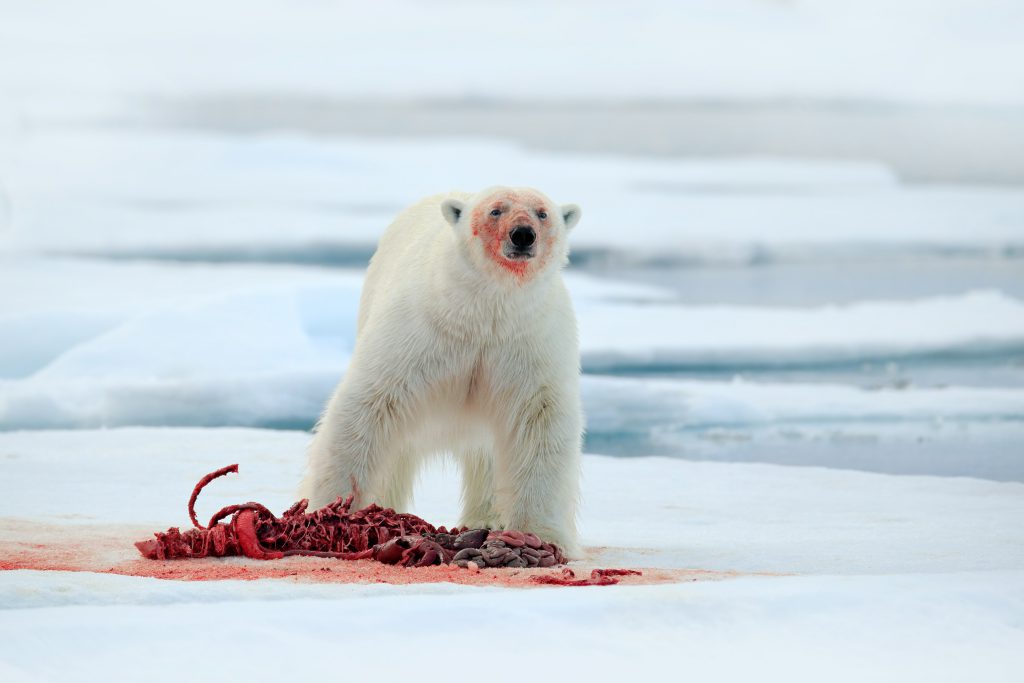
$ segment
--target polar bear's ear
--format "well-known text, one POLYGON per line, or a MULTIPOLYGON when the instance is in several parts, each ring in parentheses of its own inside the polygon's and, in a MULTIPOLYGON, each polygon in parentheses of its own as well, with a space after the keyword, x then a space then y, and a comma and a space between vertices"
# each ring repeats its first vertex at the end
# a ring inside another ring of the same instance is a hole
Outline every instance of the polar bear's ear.
POLYGON ((575 226, 579 220, 581 215, 581 210, 579 206, 574 204, 561 205, 561 211, 567 232, 575 226))
POLYGON ((447 199, 442 202, 441 209, 442 213, 449 224, 455 226, 463 213, 464 207, 464 202, 454 199, 447 199))

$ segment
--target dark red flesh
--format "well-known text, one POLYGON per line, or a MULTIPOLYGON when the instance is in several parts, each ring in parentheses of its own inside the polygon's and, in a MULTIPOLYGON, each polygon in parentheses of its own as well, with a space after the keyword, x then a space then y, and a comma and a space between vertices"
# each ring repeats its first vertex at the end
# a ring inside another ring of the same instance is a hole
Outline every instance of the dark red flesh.
POLYGON ((562 569, 561 576, 549 574, 532 577, 534 582, 542 584, 569 586, 615 585, 620 581, 614 577, 630 575, 642 575, 641 571, 637 570, 617 569, 593 569, 589 578, 577 579, 574 571, 567 567, 562 569))
MULTIPOLYGON (((308 500, 299 501, 278 517, 261 504, 252 502, 227 506, 215 513, 206 527, 199 523, 194 508, 202 489, 216 478, 238 471, 238 465, 230 465, 204 476, 196 485, 189 500, 188 513, 195 527, 183 532, 174 527, 135 544, 144 557, 155 560, 235 556, 269 560, 298 555, 345 560, 373 560, 387 564, 414 567, 456 563, 460 566, 480 569, 501 567, 524 568, 555 566, 566 561, 560 549, 530 533, 517 531, 435 527, 418 516, 371 504, 361 509, 351 510, 353 496, 341 498, 315 511, 307 512, 308 500)), ((572 570, 565 568, 561 576, 546 575, 534 577, 537 583, 572 586, 616 584, 619 576, 641 573, 633 570, 595 570, 589 579, 577 580, 572 570)))

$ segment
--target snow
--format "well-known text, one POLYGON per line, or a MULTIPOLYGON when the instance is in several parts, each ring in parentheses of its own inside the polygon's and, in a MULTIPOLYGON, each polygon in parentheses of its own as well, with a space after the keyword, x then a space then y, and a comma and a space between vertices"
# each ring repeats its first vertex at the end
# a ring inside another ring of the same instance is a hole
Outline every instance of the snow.
POLYGON ((905 186, 888 169, 871 162, 749 159, 651 159, 535 151, 493 140, 443 139, 394 141, 341 138, 320 139, 285 133, 239 137, 178 130, 107 131, 95 128, 43 129, 13 139, 7 169, 0 158, 0 180, 10 198, 12 228, 0 244, 18 250, 217 260, 281 257, 317 262, 330 258, 364 264, 384 228, 403 207, 442 188, 478 189, 496 184, 523 184, 550 189, 556 201, 581 203, 587 214, 570 240, 578 257, 691 264, 838 260, 891 255, 1007 254, 1024 246, 1024 193, 1020 188, 948 185, 905 186), (473 159, 473 163, 436 166, 439 158, 473 159))
MULTIPOLYGON (((716 571, 836 574, 928 573, 937 557, 942 557, 942 571, 989 571, 1024 568, 1024 549, 1017 526, 998 523, 1024 513, 1024 482, 994 482, 971 478, 899 477, 815 468, 790 468, 771 465, 706 463, 654 457, 626 459, 587 455, 584 470, 584 502, 581 529, 585 545, 594 547, 601 563, 630 566, 693 567, 716 571)), ((159 528, 188 523, 184 503, 200 475, 236 461, 241 474, 219 481, 202 495, 199 516, 236 501, 254 499, 280 511, 292 504, 309 436, 301 432, 230 429, 125 428, 109 430, 21 432, 0 433, 0 450, 8 493, 0 502, 0 519, 23 518, 64 525, 121 524, 159 528), (41 501, 32 482, 47 481, 48 497, 41 501)), ((456 470, 440 465, 423 472, 412 511, 440 524, 458 521, 458 492, 456 470)))
POLYGON ((586 444, 592 451, 629 457, 639 452, 681 456, 688 459, 722 462, 758 462, 851 469, 888 473, 983 477, 1003 481, 1024 481, 1019 445, 1024 436, 1024 395, 1019 388, 984 387, 860 388, 818 380, 811 383, 788 381, 722 381, 584 376, 583 392, 587 423, 586 444))
MULTIPOLYGON (((827 670, 835 680, 904 680, 926 675, 935 680, 963 680, 968 674, 1011 681, 1023 660, 1024 540, 1020 525, 1006 523, 1024 514, 1024 484, 957 478, 892 476, 821 469, 585 456, 582 534, 595 559, 606 566, 691 567, 737 572, 714 581, 588 589, 508 589, 446 585, 308 584, 282 580, 183 582, 76 572, 0 571, 0 669, 8 680, 91 680, 102 674, 117 679, 145 669, 152 681, 180 677, 180 667, 152 662, 201 661, 195 680, 328 674, 339 666, 337 656, 266 657, 252 648, 280 647, 289 653, 373 653, 385 647, 429 653, 488 652, 496 641, 527 658, 527 663, 496 667, 495 678, 521 677, 523 665, 593 676, 688 673, 726 678, 817 680, 827 670), (46 643, 61 643, 61 660, 44 656, 46 643)), ((214 483, 200 501, 200 512, 243 498, 256 498, 279 510, 290 501, 308 434, 282 431, 130 428, 116 430, 0 433, 0 464, 7 494, 0 499, 0 521, 32 519, 73 530, 96 524, 166 525, 185 522, 184 502, 197 474, 232 460, 241 463, 240 475, 214 483), (39 497, 33 482, 47 480, 47 497, 39 497)), ((454 472, 434 467, 417 486, 416 511, 438 521, 454 515, 454 472)), ((375 656, 342 656, 347 677, 380 671, 389 664, 375 656)), ((121 557, 135 553, 127 537, 121 557)))
POLYGON ((588 411, 596 424, 606 427, 618 421, 623 426, 649 420, 655 423, 657 413, 685 415, 688 427, 704 427, 854 420, 859 421, 941 421, 962 418, 989 419, 1014 419, 1024 413, 1024 392, 1015 389, 963 387, 865 390, 845 385, 747 382, 737 379, 730 382, 587 376, 584 380, 584 391, 592 410, 588 411))
MULTIPOLYGON (((671 586, 514 593, 480 589, 430 594, 380 586, 369 595, 338 590, 333 597, 201 604, 50 608, 8 611, 0 619, 6 680, 93 680, 100 675, 131 678, 143 670, 148 681, 178 681, 186 665, 191 680, 276 680, 288 677, 360 677, 403 676, 424 666, 441 668, 451 660, 468 669, 486 665, 493 681, 521 679, 526 671, 594 680, 620 680, 638 676, 692 676, 718 680, 860 680, 1014 681, 1021 665, 1021 633, 1015 619, 1024 602, 1020 575, 937 576, 745 579, 671 586), (61 642, 62 661, 75 661, 72 669, 41 655, 46 642, 61 642), (497 644, 517 659, 487 657, 497 644), (396 657, 396 648, 416 653, 396 657), (280 648, 291 656, 270 656, 280 648)), ((270 595, 282 590, 264 586, 270 595)))
MULTIPOLYGON (((26 293, 0 301, 0 333, 11 342, 0 353, 0 425, 8 429, 134 425, 309 425, 342 375, 353 346, 361 272, 250 265, 129 264, 11 256, 0 274, 0 289, 26 293)), ((583 366, 586 371, 768 367, 923 357, 933 354, 982 354, 1024 346, 1024 304, 999 292, 973 292, 951 297, 801 308, 679 305, 661 288, 570 275, 568 280, 579 317, 583 366)), ((734 383, 585 378, 584 401, 596 434, 607 434, 630 422, 634 431, 663 417, 687 429, 722 425, 846 421, 1013 419, 1024 411, 1021 389, 928 388, 881 392, 839 387, 748 386, 734 383)))
POLYGON ((1018 348, 1024 340, 1024 304, 997 292, 974 292, 955 297, 939 297, 906 302, 863 302, 852 305, 793 309, 753 307, 715 306, 690 307, 657 305, 630 307, 598 304, 580 307, 581 348, 585 368, 594 370, 625 366, 660 366, 766 364, 804 363, 810 364, 937 353, 950 353, 1018 348))

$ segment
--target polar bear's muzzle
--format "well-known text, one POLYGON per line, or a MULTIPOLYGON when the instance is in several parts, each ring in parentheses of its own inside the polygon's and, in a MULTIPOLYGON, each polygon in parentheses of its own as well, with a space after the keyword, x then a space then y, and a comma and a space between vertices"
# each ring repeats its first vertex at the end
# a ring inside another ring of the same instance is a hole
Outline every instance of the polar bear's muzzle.
POLYGON ((524 260, 532 258, 535 254, 536 233, 532 226, 525 225, 517 225, 509 232, 508 239, 505 245, 504 252, 504 257, 514 260, 524 260))

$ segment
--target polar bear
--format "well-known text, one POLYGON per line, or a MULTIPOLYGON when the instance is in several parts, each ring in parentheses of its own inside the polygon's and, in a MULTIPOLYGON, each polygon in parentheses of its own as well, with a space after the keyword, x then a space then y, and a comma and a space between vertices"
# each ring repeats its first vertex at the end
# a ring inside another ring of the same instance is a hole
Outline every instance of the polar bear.
POLYGON ((576 530, 582 424, 579 384, 580 364, 575 315, 560 272, 568 258, 567 235, 582 215, 577 205, 558 205, 532 188, 493 187, 474 194, 455 192, 428 197, 401 213, 385 232, 370 263, 360 303, 355 346, 349 367, 316 427, 300 492, 316 508, 352 492, 358 506, 373 502, 402 511, 408 505, 419 465, 430 455, 451 451, 462 469, 462 526, 523 529, 559 545, 570 558, 580 556, 576 530))

